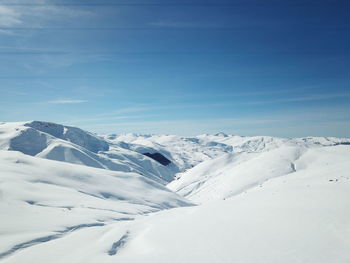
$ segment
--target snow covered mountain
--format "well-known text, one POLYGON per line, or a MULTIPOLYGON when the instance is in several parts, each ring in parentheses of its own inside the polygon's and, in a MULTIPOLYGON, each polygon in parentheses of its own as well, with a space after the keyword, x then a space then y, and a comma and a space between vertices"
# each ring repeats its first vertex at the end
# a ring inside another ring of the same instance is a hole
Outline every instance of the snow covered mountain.
POLYGON ((277 148, 268 151, 258 152, 246 152, 230 153, 209 161, 204 162, 184 173, 180 177, 169 184, 168 187, 183 196, 195 202, 202 203, 214 200, 226 199, 246 192, 256 188, 264 187, 265 182, 278 177, 293 178, 297 178, 299 173, 314 174, 315 178, 318 174, 327 174, 330 180, 336 175, 337 179, 340 174, 345 176, 348 172, 344 166, 349 163, 349 146, 317 147, 312 147, 283 145, 277 148), (336 170, 337 166, 345 170, 340 173, 336 170))
POLYGON ((76 128, 52 123, 33 121, 17 123, 0 123, 0 262, 14 263, 41 262, 168 262, 172 263, 193 262, 252 262, 338 262, 345 263, 350 262, 350 202, 350 139, 314 137, 300 138, 279 138, 263 136, 245 137, 221 133, 191 137, 184 137, 172 135, 142 135, 132 134, 99 136, 76 128))
POLYGON ((13 123, 4 123, 0 124, 0 150, 9 150, 20 151, 22 153, 47 159, 79 164, 92 167, 112 170, 116 171, 133 172, 138 173, 164 184, 171 181, 176 171, 172 166, 165 166, 143 154, 120 147, 116 144, 110 143, 95 135, 77 128, 47 122, 31 121, 33 122, 13 123))
POLYGON ((131 149, 140 153, 149 152, 159 152, 167 158, 173 163, 174 163, 178 172, 182 172, 197 165, 205 160, 209 160, 224 153, 232 152, 233 148, 232 146, 215 141, 205 140, 195 137, 184 137, 173 135, 141 135, 133 134, 115 135, 104 136, 112 142, 119 143, 129 149, 131 149))

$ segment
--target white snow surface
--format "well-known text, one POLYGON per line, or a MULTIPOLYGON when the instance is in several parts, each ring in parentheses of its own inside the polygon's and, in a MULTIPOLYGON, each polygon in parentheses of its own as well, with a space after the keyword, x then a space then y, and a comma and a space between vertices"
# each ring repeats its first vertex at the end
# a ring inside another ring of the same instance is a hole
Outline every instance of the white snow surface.
MULTIPOLYGON (((155 263, 167 262, 176 263, 189 262, 220 263, 243 262, 251 263, 260 262, 316 262, 320 263, 337 262, 349 262, 350 236, 350 205, 349 201, 350 181, 348 157, 350 153, 349 146, 337 146, 333 147, 315 148, 304 153, 304 159, 299 162, 300 170, 281 177, 276 177, 266 182, 260 187, 255 187, 246 192, 232 197, 226 200, 213 201, 200 206, 177 208, 140 217, 134 220, 117 221, 83 228, 69 232, 51 241, 43 241, 23 249, 3 258, 2 262, 22 263, 27 262, 126 262, 149 262, 155 263)), ((42 230, 52 220, 46 215, 45 225, 33 223, 44 214, 37 215, 33 220, 25 207, 34 207, 24 204, 18 214, 26 218, 24 223, 33 233, 27 230, 24 234, 22 227, 17 234, 25 240, 23 236, 33 238, 35 231, 42 230)), ((78 213, 76 224, 80 223, 87 215, 78 213)), ((5 229, 11 228, 14 224, 8 219, 8 225, 5 229)), ((70 211, 62 208, 61 215, 70 211)), ((14 206, 8 206, 7 210, 14 206)))
POLYGON ((242 262, 249 263, 263 262, 268 263, 350 262, 350 139, 316 137, 298 138, 278 138, 265 136, 245 137, 221 133, 187 138, 173 135, 139 135, 135 134, 98 136, 73 127, 44 122, 0 123, 0 262, 12 263, 115 262, 181 263, 185 262, 222 263, 242 262), (168 166, 163 166, 143 153, 160 153, 173 163, 168 166), (167 187, 163 185, 172 180, 177 172, 176 178, 167 187))
MULTIPOLYGON (((220 136, 198 136, 207 140, 217 140, 234 146, 234 150, 230 153, 224 154, 211 160, 205 161, 177 176, 168 186, 169 188, 192 201, 199 203, 215 200, 225 199, 244 192, 251 188, 260 186, 265 182, 275 177, 283 176, 295 172, 304 167, 304 163, 308 163, 305 159, 309 151, 342 145, 350 149, 350 139, 326 138, 322 138, 312 137, 306 138, 286 139, 262 136, 258 137, 220 136)), ((350 155, 346 155, 345 158, 350 159, 350 155)))
POLYGON ((169 168, 138 152, 123 148, 106 141, 98 136, 74 127, 65 126, 53 123, 36 121, 12 123, 4 123, 0 124, 0 150, 10 150, 19 151, 25 154, 38 157, 83 165, 117 171, 132 172, 138 173, 164 184, 172 180, 176 172, 169 168))
POLYGON ((125 134, 123 135, 110 135, 104 137, 111 141, 118 143, 122 142, 128 148, 141 153, 146 152, 159 152, 175 164, 177 172, 183 172, 206 160, 209 160, 228 152, 232 152, 233 148, 232 146, 214 141, 205 140, 195 137, 185 137, 174 135, 147 135, 125 134))
POLYGON ((0 236, 0 259, 17 251, 35 244, 60 237, 74 230, 91 226, 101 226, 111 222, 127 220, 132 220, 139 215, 180 206, 191 205, 186 200, 172 192, 160 184, 137 174, 111 171, 32 157, 18 152, 0 151, 0 209, 1 213, 0 236))

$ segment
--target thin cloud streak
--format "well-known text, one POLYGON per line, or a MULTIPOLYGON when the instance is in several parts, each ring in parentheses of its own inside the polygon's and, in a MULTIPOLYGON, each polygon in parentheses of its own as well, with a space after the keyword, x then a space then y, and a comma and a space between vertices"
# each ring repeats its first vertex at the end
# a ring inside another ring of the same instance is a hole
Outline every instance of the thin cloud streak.
MULTIPOLYGON (((110 119, 122 117, 126 114, 136 113, 148 111, 153 109, 153 108, 141 106, 136 106, 134 107, 127 107, 118 109, 107 113, 97 114, 93 115, 88 118, 79 118, 79 121, 89 121, 93 120, 110 119)), ((75 122, 75 120, 68 120, 68 122, 75 122)))
POLYGON ((297 102, 312 101, 325 100, 341 98, 348 98, 350 97, 350 93, 345 93, 343 94, 328 94, 314 95, 299 97, 290 98, 286 98, 271 100, 251 101, 239 103, 240 104, 252 105, 263 104, 270 104, 286 102, 297 102))
POLYGON ((85 100, 77 100, 71 99, 67 99, 65 100, 55 100, 49 101, 46 103, 53 104, 72 104, 85 103, 89 101, 85 100))
POLYGON ((130 119, 143 119, 151 117, 156 117, 160 115, 156 114, 147 114, 140 115, 139 113, 140 113, 149 111, 153 109, 153 108, 148 107, 144 106, 135 106, 133 107, 128 107, 122 108, 106 113, 102 114, 98 114, 92 115, 88 118, 79 118, 77 117, 73 119, 66 120, 62 121, 66 124, 69 124, 74 125, 82 123, 91 123, 103 121, 108 121, 130 119), (139 114, 137 115, 131 115, 135 113, 137 113, 139 114))
POLYGON ((15 26, 24 25, 27 27, 31 27, 35 26, 41 28, 49 21, 61 20, 62 17, 69 18, 75 18, 78 16, 91 16, 93 13, 89 11, 68 7, 53 5, 47 5, 50 1, 43 0, 37 1, 31 5, 22 5, 26 2, 22 0, 13 5, 7 5, 3 3, 0 3, 0 27, 6 27, 6 30, 0 30, 0 34, 2 33, 7 34, 11 33, 11 28, 14 28, 15 26))

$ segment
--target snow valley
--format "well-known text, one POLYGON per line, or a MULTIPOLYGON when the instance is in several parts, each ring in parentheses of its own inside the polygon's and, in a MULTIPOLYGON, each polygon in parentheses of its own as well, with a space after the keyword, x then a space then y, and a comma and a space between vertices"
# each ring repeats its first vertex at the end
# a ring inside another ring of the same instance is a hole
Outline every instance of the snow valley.
POLYGON ((77 128, 46 122, 33 121, 17 123, 0 123, 0 262, 153 262, 209 262, 227 263, 236 262, 350 262, 350 139, 322 137, 292 138, 279 138, 263 136, 245 137, 220 133, 213 135, 206 134, 195 136, 119 134, 97 135, 77 128))

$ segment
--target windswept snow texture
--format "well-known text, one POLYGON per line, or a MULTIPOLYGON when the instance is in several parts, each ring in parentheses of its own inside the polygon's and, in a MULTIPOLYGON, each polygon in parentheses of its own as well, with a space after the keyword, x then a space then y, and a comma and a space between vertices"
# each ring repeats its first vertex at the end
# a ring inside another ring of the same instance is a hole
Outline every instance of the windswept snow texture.
POLYGON ((215 140, 221 143, 227 143, 234 147, 233 152, 225 154, 211 160, 205 161, 193 168, 188 170, 182 174, 178 174, 178 178, 170 183, 168 187, 183 196, 197 203, 201 203, 209 201, 228 198, 232 196, 240 194, 254 187, 261 187, 267 181, 273 178, 293 173, 300 169, 300 164, 304 159, 304 155, 310 151, 327 147, 334 147, 337 145, 349 145, 349 139, 327 138, 319 138, 315 137, 305 138, 288 139, 268 137, 210 136, 203 136, 202 134, 201 139, 210 141, 215 140))
POLYGON ((172 135, 139 135, 135 134, 98 136, 80 129, 51 123, 34 121, 18 123, 0 123, 0 263, 61 263, 65 262, 104 263, 120 262, 127 263, 181 263, 185 262, 218 263, 244 262, 248 263, 295 262, 350 263, 350 139, 314 137, 300 138, 278 138, 265 136, 245 137, 220 133, 213 135, 201 135, 194 137, 184 137, 172 135))
POLYGON ((93 167, 117 171, 132 172, 138 173, 164 184, 171 181, 178 171, 171 166, 166 166, 153 159, 135 151, 121 147, 120 146, 95 135, 77 128, 47 122, 31 121, 33 122, 11 123, 4 123, 0 124, 0 150, 8 150, 19 151, 26 154, 43 158, 93 167))
MULTIPOLYGON (((327 263, 331 262, 346 263, 350 261, 350 205, 349 201, 350 183, 350 146, 345 146, 310 148, 295 162, 296 171, 282 176, 272 178, 259 187, 252 188, 248 191, 233 196, 224 201, 220 200, 193 207, 177 208, 129 220, 110 222, 103 221, 104 225, 87 225, 75 231, 65 232, 58 238, 21 249, 3 258, 2 262, 11 263, 81 262, 92 263, 98 262, 105 263, 119 262, 128 263, 181 263, 185 262, 218 263, 244 262, 248 263, 265 262, 282 262, 286 263, 305 262, 327 263)), ((2 239, 5 249, 12 249, 14 244, 24 244, 26 240, 36 241, 42 236, 50 238, 54 234, 62 233, 70 225, 97 223, 93 220, 86 220, 86 213, 82 215, 83 207, 76 215, 75 222, 64 223, 65 214, 71 211, 63 208, 57 219, 57 213, 43 213, 47 207, 35 206, 24 203, 15 210, 16 198, 9 196, 2 205, 9 203, 2 211, 15 211, 2 222, 2 239), (48 230, 45 234, 40 231, 53 228, 46 226, 58 221, 61 227, 54 226, 55 232, 48 230), (17 219, 16 224, 11 223, 15 215, 26 220, 17 219), (40 213, 29 212, 34 206, 40 213)), ((35 196, 28 196, 27 187, 22 186, 26 199, 30 198, 36 201, 35 196)), ((99 190, 91 189, 94 196, 99 190)), ((52 197, 48 196, 44 201, 48 202, 52 197)), ((127 202, 124 207, 130 207, 127 202)), ((290 149, 289 155, 294 152, 290 149)))
POLYGON ((34 121, 27 123, 23 125, 34 129, 51 135, 57 138, 63 139, 73 143, 82 147, 92 152, 97 153, 100 151, 108 151, 109 147, 108 143, 101 139, 90 133, 74 127, 69 127, 58 124, 51 123, 45 122, 34 121))
POLYGON ((232 152, 233 148, 231 145, 221 143, 215 141, 205 140, 195 137, 184 137, 173 135, 148 135, 127 134, 123 135, 113 135, 105 136, 105 138, 115 143, 119 143, 120 146, 143 154, 148 153, 160 153, 174 164, 174 171, 179 172, 183 172, 190 168, 191 168, 202 162, 216 157, 228 152, 232 152))
MULTIPOLYGON (((139 215, 180 206, 188 206, 190 203, 161 185, 140 175, 133 173, 117 172, 48 160, 33 157, 17 152, 0 151, 0 209, 1 213, 0 236, 0 260, 18 251, 41 243, 60 238, 71 231, 89 227, 98 227, 114 221, 132 220, 139 215)), ((35 262, 34 259, 27 262, 35 262)))

